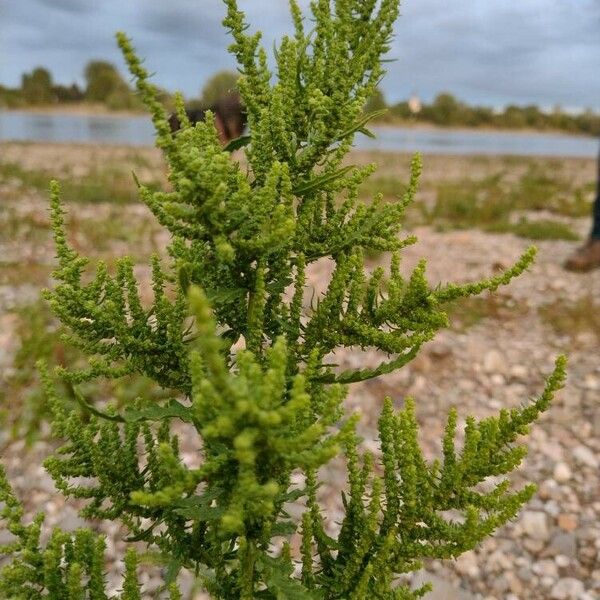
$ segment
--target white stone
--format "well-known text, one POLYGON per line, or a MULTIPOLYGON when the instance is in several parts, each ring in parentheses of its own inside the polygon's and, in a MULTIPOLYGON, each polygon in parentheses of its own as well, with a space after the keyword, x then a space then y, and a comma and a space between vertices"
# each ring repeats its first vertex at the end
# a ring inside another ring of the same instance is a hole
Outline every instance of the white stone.
POLYGON ((510 372, 511 376, 516 379, 522 380, 527 378, 528 374, 528 370, 526 366, 518 364, 511 366, 510 372))
POLYGON ((524 511, 520 521, 523 531, 531 538, 542 541, 548 539, 549 533, 548 529, 547 516, 544 512, 536 511, 524 511))
POLYGON ((557 482, 562 483, 566 482, 570 480, 572 476, 572 472, 570 468, 565 462, 560 462, 555 465, 553 476, 557 482))
POLYGON ((569 557, 562 554, 558 554, 560 555, 556 555, 554 559, 556 564, 559 568, 564 568, 568 567, 571 561, 569 557))
POLYGON ((589 467, 593 468, 597 468, 600 466, 600 462, 598 456, 587 447, 582 445, 579 445, 573 449, 573 455, 576 460, 580 463, 589 467))
POLYGON ((456 569, 460 574, 475 578, 479 576, 479 568, 477 564, 477 559, 475 553, 470 551, 463 554, 457 559, 456 564, 456 569))
POLYGON ((484 356, 483 361, 483 371, 489 374, 494 373, 505 373, 507 369, 506 361, 503 356, 498 350, 492 349, 487 352, 484 356))
POLYGON ((578 600, 581 594, 585 593, 585 589, 583 583, 575 578, 567 577, 559 580, 551 589, 550 596, 553 600, 578 600))
POLYGON ((532 571, 536 574, 543 577, 547 577, 556 578, 558 575, 558 571, 557 566, 554 561, 548 559, 542 560, 533 564, 532 571))

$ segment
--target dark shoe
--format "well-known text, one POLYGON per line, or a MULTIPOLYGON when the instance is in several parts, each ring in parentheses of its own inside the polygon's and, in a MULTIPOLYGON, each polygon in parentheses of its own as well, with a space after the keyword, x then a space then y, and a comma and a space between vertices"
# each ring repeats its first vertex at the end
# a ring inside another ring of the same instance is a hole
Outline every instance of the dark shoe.
POLYGON ((600 267, 600 239, 590 239, 587 243, 578 249, 576 251, 564 264, 564 268, 571 271, 580 272, 587 272, 600 267))

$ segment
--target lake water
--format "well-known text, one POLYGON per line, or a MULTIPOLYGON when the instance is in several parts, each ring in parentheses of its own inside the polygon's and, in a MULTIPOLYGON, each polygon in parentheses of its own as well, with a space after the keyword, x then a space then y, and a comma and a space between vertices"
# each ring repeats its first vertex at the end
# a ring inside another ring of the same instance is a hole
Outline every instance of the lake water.
MULTIPOLYGON (((373 127, 377 140, 358 135, 355 144, 358 149, 406 152, 420 152, 434 154, 501 154, 584 157, 595 157, 598 153, 598 141, 594 138, 564 135, 493 131, 478 131, 406 128, 402 127, 373 127)), ((0 112, 0 140, 40 141, 103 144, 153 145, 154 131, 149 118, 142 116, 135 116, 39 114, 16 111, 0 112)))

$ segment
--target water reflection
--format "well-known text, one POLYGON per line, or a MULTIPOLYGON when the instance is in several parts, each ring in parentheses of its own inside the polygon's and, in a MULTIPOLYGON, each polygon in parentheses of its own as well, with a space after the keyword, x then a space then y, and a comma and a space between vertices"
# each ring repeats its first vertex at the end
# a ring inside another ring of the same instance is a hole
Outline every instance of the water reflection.
MULTIPOLYGON (((543 134, 520 132, 421 129, 394 127, 373 127, 378 138, 374 139, 358 136, 355 144, 357 148, 388 151, 451 154, 508 154, 589 157, 597 156, 597 141, 593 138, 555 134, 543 134)), ((154 131, 149 118, 145 116, 38 114, 18 111, 0 112, 0 140, 43 141, 100 144, 153 145, 154 141, 154 131)))

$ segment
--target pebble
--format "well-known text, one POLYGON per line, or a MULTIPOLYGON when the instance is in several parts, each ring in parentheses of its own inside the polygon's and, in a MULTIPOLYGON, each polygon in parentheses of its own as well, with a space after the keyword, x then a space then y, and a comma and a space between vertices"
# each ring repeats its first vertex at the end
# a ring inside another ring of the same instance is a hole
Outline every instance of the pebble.
POLYGON ((554 561, 547 559, 534 563, 532 570, 535 574, 544 577, 557 577, 558 571, 557 566, 554 561))
POLYGON ((542 541, 547 540, 549 535, 547 515, 543 512, 537 511, 523 511, 520 522, 523 530, 531 539, 542 541))
POLYGON ((598 468, 600 464, 598 457, 587 446, 579 445, 573 449, 573 455, 576 461, 586 466, 593 468, 598 468))
POLYGON ((525 365, 521 365, 517 364, 510 367, 510 374, 514 379, 521 380, 526 380, 528 377, 528 369, 525 365))
POLYGON ((569 566, 571 562, 571 560, 566 556, 561 554, 557 554, 554 559, 556 564, 559 568, 565 568, 569 566))
POLYGON ((571 559, 576 557, 577 551, 577 545, 576 536, 572 533, 558 533, 553 537, 547 550, 544 554, 548 556, 562 555, 571 559))
POLYGON ((553 600, 578 600, 581 594, 582 594, 586 591, 582 582, 572 577, 567 577, 559 580, 551 589, 550 596, 553 600))
POLYGON ((570 468, 565 462, 560 462, 555 465, 553 476, 556 481, 560 483, 564 483, 570 480, 572 476, 572 472, 570 468))
POLYGON ((483 371, 489 374, 498 373, 505 373, 507 369, 507 365, 505 360, 502 354, 496 349, 492 349, 485 353, 483 360, 483 371))
POLYGON ((557 521, 558 525, 563 531, 571 532, 577 529, 578 524, 578 520, 574 515, 570 514, 559 514, 557 521))
POLYGON ((475 578, 479 576, 479 569, 476 556, 474 552, 470 551, 461 555, 456 561, 455 566, 457 571, 463 575, 470 577, 475 578))

